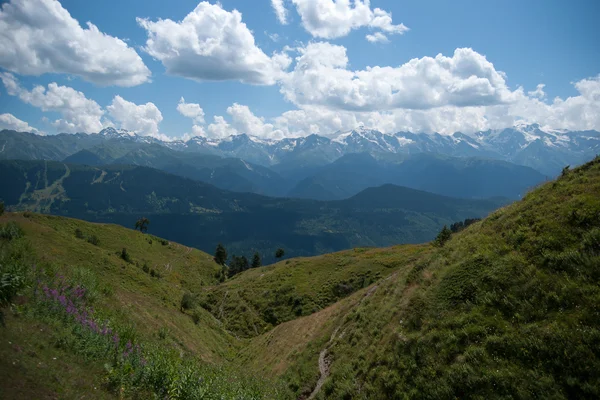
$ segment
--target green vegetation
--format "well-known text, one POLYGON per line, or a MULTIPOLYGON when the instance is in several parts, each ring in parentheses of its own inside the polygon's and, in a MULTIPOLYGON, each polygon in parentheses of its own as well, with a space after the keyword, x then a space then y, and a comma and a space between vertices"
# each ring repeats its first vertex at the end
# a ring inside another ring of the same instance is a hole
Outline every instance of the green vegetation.
POLYGON ((386 249, 370 249, 362 248, 310 258, 305 258, 282 261, 276 264, 246 271, 237 275, 220 285, 207 288, 199 294, 199 304, 224 323, 227 329, 242 337, 252 337, 267 331, 275 325, 314 313, 357 291, 391 274, 397 269, 414 260, 422 253, 431 250, 429 245, 407 245, 386 249))
POLYGON ((148 218, 144 217, 138 219, 135 224, 135 228, 136 230, 139 229, 141 233, 147 232, 148 226, 150 222, 148 218))
POLYGON ((319 202, 311 200, 265 197, 249 193, 228 192, 207 184, 186 179, 147 167, 127 166, 110 166, 96 167, 41 161, 0 161, 0 183, 3 198, 11 211, 33 211, 84 219, 96 222, 110 222, 131 228, 135 217, 143 215, 152 222, 152 231, 165 238, 212 253, 218 243, 222 243, 230 254, 251 256, 257 250, 263 257, 263 263, 271 263, 278 248, 284 248, 287 257, 308 256, 357 247, 372 246, 388 246, 400 243, 421 243, 433 239, 441 227, 466 218, 482 217, 504 203, 500 200, 472 200, 451 198, 391 185, 368 189, 351 198, 341 201, 319 202))
POLYGON ((561 178, 531 192, 521 201, 496 212, 489 217, 452 236, 442 248, 425 255, 411 268, 404 270, 391 280, 381 283, 374 293, 337 322, 340 333, 328 349, 331 355, 331 376, 323 387, 321 397, 385 399, 393 398, 597 398, 600 394, 600 302, 600 157, 592 162, 568 172, 561 178))
POLYGON ((223 245, 219 242, 215 251, 214 261, 218 264, 222 266, 225 266, 227 259, 227 254, 226 250, 223 245))
POLYGON ((435 240, 434 239, 434 244, 439 247, 443 247, 447 241, 451 238, 452 231, 445 225, 444 226, 437 236, 435 240))
POLYGON ((186 311, 194 307, 193 294, 206 285, 216 283, 214 277, 217 267, 207 254, 176 244, 161 245, 159 241, 148 242, 146 236, 112 225, 96 225, 77 220, 33 214, 26 216, 8 213, 0 219, 0 230, 20 233, 3 236, 0 240, 0 310, 6 313, 6 326, 0 329, 0 374, 5 378, 0 381, 0 392, 8 398, 80 397, 84 395, 103 398, 111 393, 126 398, 168 397, 172 399, 205 398, 288 398, 276 388, 230 364, 241 343, 225 332, 209 314, 196 307, 190 318, 186 311), (136 264, 143 260, 164 278, 154 281, 136 264), (98 246, 73 237, 73 231, 99 237, 98 246), (62 365, 65 371, 47 372, 62 365), (129 262, 124 261, 123 252, 129 256, 129 262), (119 246, 127 242, 127 251, 119 246))
POLYGON ((255 252, 253 257, 252 259, 251 268, 258 268, 262 266, 262 263, 261 258, 258 252, 255 252))
POLYGON ((126 398, 191 398, 205 396, 209 398, 315 398, 319 399, 460 398, 598 398, 600 390, 600 157, 529 193, 524 199, 476 222, 464 221, 444 230, 443 245, 401 245, 389 248, 357 248, 316 257, 287 259, 266 267, 250 268, 227 278, 213 256, 172 242, 162 245, 161 239, 113 225, 93 224, 68 218, 36 214, 7 213, 0 218, 0 231, 14 232, 0 237, 0 265, 3 284, 1 295, 6 327, 0 329, 0 375, 0 392, 7 397, 69 398, 98 393, 98 399, 114 393, 126 398), (93 235, 99 239, 96 246, 83 239, 93 235), (120 257, 126 244, 130 263, 120 257), (323 385, 314 391, 320 377, 323 385))
POLYGON ((285 252, 283 248, 278 248, 275 253, 275 258, 280 259, 285 255, 285 252))

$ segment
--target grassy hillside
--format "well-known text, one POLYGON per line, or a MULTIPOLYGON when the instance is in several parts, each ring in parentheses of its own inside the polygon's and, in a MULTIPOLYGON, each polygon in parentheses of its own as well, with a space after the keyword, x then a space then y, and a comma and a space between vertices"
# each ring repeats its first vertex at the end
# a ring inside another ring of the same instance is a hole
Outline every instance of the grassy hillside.
MULTIPOLYGON (((339 334, 328 344, 321 339, 321 349, 327 348, 330 374, 317 398, 352 398, 376 399, 403 398, 598 398, 600 392, 600 160, 599 158, 528 194, 524 200, 496 212, 486 219, 453 236, 443 248, 424 255, 410 267, 374 286, 371 295, 333 323, 339 334)), ((292 376, 303 376, 300 362, 292 376)), ((313 352, 312 365, 317 363, 313 352)))
POLYGON ((151 220, 150 231, 171 240, 201 249, 212 253, 219 242, 223 243, 231 254, 252 256, 256 250, 261 254, 266 263, 274 261, 275 250, 282 246, 288 256, 306 256, 365 246, 386 246, 402 243, 418 243, 431 240, 443 225, 467 218, 483 216, 499 206, 499 201, 455 199, 405 188, 384 187, 371 189, 345 201, 323 202, 308 200, 272 198, 248 193, 228 192, 207 184, 190 180, 145 167, 119 166, 94 167, 41 161, 0 161, 0 196, 12 210, 28 210, 69 216, 93 221, 117 223, 131 228, 138 217, 145 216, 151 220))
POLYGON ((204 289, 200 297, 200 304, 224 324, 225 328, 240 336, 255 336, 283 322, 314 313, 363 288, 388 276, 399 268, 413 261, 432 248, 428 245, 405 245, 383 249, 362 248, 310 258, 300 258, 284 261, 263 268, 253 269, 238 275, 220 285, 204 289))
POLYGON ((11 378, 0 382, 0 392, 16 398, 103 396, 118 394, 125 398, 143 397, 189 398, 203 390, 217 398, 298 398, 363 399, 416 398, 446 399, 463 398, 598 398, 600 388, 600 157, 527 194, 523 199, 456 233, 442 245, 398 246, 386 249, 356 249, 313 258, 293 259, 245 272, 219 285, 216 266, 207 254, 113 225, 97 225, 67 218, 33 214, 10 214, 0 217, 0 260, 2 280, 15 285, 19 281, 5 278, 27 271, 29 286, 5 309, 7 328, 0 328, 0 374, 11 378), (106 321, 122 340, 115 347, 62 311, 59 295, 56 301, 40 285, 64 284, 71 288, 85 288, 85 304, 94 308, 95 321, 106 321), (192 293, 189 308, 182 313, 180 300, 185 292, 192 293), (122 258, 122 247, 127 247, 130 262, 122 258))

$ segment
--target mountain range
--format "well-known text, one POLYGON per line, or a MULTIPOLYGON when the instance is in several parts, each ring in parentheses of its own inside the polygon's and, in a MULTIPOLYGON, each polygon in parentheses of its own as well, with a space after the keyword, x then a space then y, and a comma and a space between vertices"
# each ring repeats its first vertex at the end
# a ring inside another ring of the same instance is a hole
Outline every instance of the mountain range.
POLYGON ((151 220, 150 232, 212 253, 219 242, 224 244, 234 254, 250 254, 257 250, 271 261, 276 249, 283 246, 289 256, 308 256, 360 246, 384 246, 399 243, 418 243, 433 239, 442 226, 469 218, 484 216, 505 203, 503 199, 478 200, 453 198, 390 184, 367 189, 345 200, 324 202, 315 200, 267 197, 255 194, 226 191, 209 184, 188 179, 147 167, 115 165, 96 167, 50 161, 0 161, 0 197, 10 210, 27 210, 74 217, 99 222, 112 222, 131 228, 136 219, 145 216, 151 220))
POLYGON ((63 134, 47 136, 5 130, 0 132, 0 159, 51 160, 95 166, 123 164, 143 165, 215 185, 222 189, 283 197, 287 196, 327 200, 347 198, 370 186, 391 183, 444 195, 472 198, 495 197, 518 198, 534 186, 558 174, 567 165, 576 166, 600 152, 600 133, 595 131, 560 131, 545 129, 537 125, 522 125, 508 129, 480 132, 469 135, 458 133, 449 135, 400 132, 389 135, 362 127, 348 132, 339 132, 325 136, 311 135, 307 137, 267 140, 244 134, 231 136, 220 140, 197 136, 188 140, 165 141, 108 127, 97 134, 63 134))

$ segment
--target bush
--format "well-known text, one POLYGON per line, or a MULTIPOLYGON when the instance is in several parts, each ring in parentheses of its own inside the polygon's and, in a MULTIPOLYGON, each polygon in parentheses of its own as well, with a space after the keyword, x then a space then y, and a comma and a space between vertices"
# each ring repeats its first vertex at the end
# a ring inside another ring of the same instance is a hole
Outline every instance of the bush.
POLYGON ((166 327, 161 327, 158 332, 159 339, 164 340, 168 337, 170 332, 168 328, 166 327))
POLYGON ((76 238, 81 239, 85 238, 84 237, 84 235, 81 229, 77 228, 76 228, 74 233, 76 238))
POLYGON ((186 310, 192 309, 195 305, 196 301, 196 299, 193 294, 189 293, 191 292, 187 292, 183 294, 180 304, 180 308, 182 312, 186 310))
POLYGON ((200 315, 198 311, 194 311, 194 313, 192 315, 192 319, 194 323, 195 324, 197 325, 200 321, 200 315))
POLYGON ((150 270, 148 265, 145 261, 142 268, 143 272, 148 273, 149 273, 150 270))
POLYGON ((4 239, 9 241, 15 239, 22 237, 24 233, 18 224, 12 221, 7 223, 0 226, 0 239, 4 239))
POLYGON ((91 244, 97 246, 99 245, 99 239, 96 235, 92 235, 88 237, 87 241, 91 244))
POLYGON ((450 238, 452 233, 450 229, 445 225, 444 225, 443 229, 440 231, 435 240, 434 243, 437 247, 443 247, 445 244, 450 238))
POLYGON ((131 263, 132 262, 129 254, 126 249, 127 248, 123 248, 120 254, 120 258, 129 263, 131 263))
POLYGON ((4 202, 2 202, 4 201, 0 202, 0 216, 2 216, 4 214, 5 208, 4 202))

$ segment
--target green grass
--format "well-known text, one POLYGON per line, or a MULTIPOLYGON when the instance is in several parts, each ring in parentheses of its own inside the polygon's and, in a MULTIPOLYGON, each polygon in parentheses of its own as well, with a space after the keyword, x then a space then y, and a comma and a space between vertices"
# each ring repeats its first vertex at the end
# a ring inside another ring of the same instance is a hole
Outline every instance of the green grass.
POLYGON ((410 270, 382 283, 370 298, 353 309, 338 323, 345 335, 332 346, 332 374, 320 396, 334 399, 351 398, 597 398, 600 393, 600 205, 600 158, 532 192, 521 201, 496 212, 486 219, 453 236, 442 249, 426 255, 410 270))
POLYGON ((22 387, 27 398, 95 396, 91 384, 103 384, 96 398, 119 392, 125 397, 146 397, 199 376, 211 377, 211 394, 243 398, 296 398, 309 395, 319 378, 318 355, 326 349, 331 373, 316 398, 347 399, 562 398, 598 398, 600 392, 600 158, 532 191, 522 200, 455 234, 442 246, 410 245, 381 249, 356 249, 317 257, 286 260, 270 266, 249 270, 218 284, 219 266, 205 253, 113 225, 92 224, 72 219, 30 214, 6 214, 0 218, 0 231, 23 232, 0 239, 0 272, 13 276, 35 263, 44 283, 58 275, 87 289, 86 303, 123 336, 138 344, 160 373, 151 373, 144 367, 107 357, 106 344, 80 331, 67 316, 45 312, 31 294, 36 281, 30 277, 29 286, 7 311, 7 327, 0 329, 0 374, 11 378, 0 383, 0 393, 17 393, 22 387), (65 362, 64 371, 48 374, 35 365, 49 365, 54 356, 65 362), (183 293, 190 293, 185 312, 180 311, 183 293), (22 354, 6 343, 10 341, 27 350, 22 354), (119 257, 125 247, 131 262, 119 257), (11 259, 17 263, 13 270, 5 269, 11 259), (96 236, 95 245, 86 238, 96 236))
POLYGON ((411 263, 423 254, 431 250, 429 245, 405 245, 389 248, 361 248, 309 258, 300 258, 282 261, 270 266, 249 270, 242 274, 237 275, 220 285, 207 288, 200 293, 199 304, 221 321, 228 330, 241 337, 253 337, 270 330, 273 326, 304 316, 312 314, 365 287, 388 276, 399 268, 411 263))

